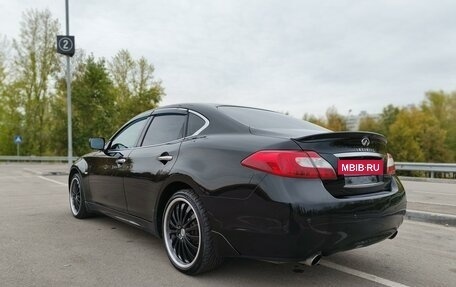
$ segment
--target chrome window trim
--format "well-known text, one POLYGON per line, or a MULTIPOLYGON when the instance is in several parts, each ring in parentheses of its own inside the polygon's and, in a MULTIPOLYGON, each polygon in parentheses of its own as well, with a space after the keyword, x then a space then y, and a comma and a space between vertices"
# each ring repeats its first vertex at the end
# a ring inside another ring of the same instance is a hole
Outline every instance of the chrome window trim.
POLYGON ((174 111, 182 111, 186 112, 189 110, 185 108, 181 108, 177 107, 175 108, 159 108, 153 111, 151 114, 153 116, 169 113, 172 113, 174 111))
POLYGON ((192 135, 186 136, 189 137, 199 135, 200 133, 208 127, 210 122, 209 121, 206 117, 201 114, 197 112, 192 110, 188 110, 189 113, 193 113, 195 115, 199 117, 205 122, 203 126, 194 133, 192 135))
MULTIPOLYGON (((167 108, 166 111, 171 110, 184 110, 194 114, 199 117, 205 122, 203 126, 194 133, 191 135, 170 141, 167 142, 150 145, 144 145, 136 147, 135 148, 137 149, 149 147, 158 146, 169 144, 173 144, 183 140, 189 137, 196 136, 198 135, 205 129, 209 126, 209 121, 206 117, 199 113, 195 111, 187 109, 181 108, 167 108)), ((154 116, 154 114, 151 115, 154 116)))
POLYGON ((340 153, 334 154, 335 156, 339 158, 352 157, 375 157, 382 158, 385 156, 379 153, 369 152, 348 152, 346 153, 340 153))
POLYGON ((178 143, 184 139, 185 138, 180 138, 178 139, 177 139, 170 141, 162 143, 154 144, 151 145, 147 145, 136 147, 136 149, 140 149, 143 148, 159 146, 166 145, 174 144, 178 143))
MULTIPOLYGON (((182 137, 177 139, 162 143, 160 143, 149 145, 142 145, 137 147, 137 148, 141 148, 159 146, 169 144, 173 144, 183 140, 186 137, 182 137)), ((167 109, 162 109, 167 111, 166 114, 168 111, 169 110, 181 110, 188 111, 187 109, 179 108, 165 108, 167 109)), ((156 114, 152 114, 152 117, 160 116, 160 113, 156 114)), ((147 133, 147 129, 143 139, 143 141, 147 133)), ((148 128, 149 128, 152 123, 150 123, 148 128)), ((187 116, 183 114, 181 114, 184 116, 187 116)), ((153 119, 152 120, 153 122, 153 119)))

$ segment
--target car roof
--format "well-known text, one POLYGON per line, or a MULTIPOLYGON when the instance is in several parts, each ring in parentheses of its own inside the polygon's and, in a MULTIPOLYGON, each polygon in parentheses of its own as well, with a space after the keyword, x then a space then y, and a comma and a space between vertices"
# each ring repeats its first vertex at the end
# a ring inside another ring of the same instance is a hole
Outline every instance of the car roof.
POLYGON ((210 131, 210 130, 232 132, 236 131, 241 132, 248 132, 248 127, 238 122, 224 114, 219 111, 216 107, 225 106, 232 106, 212 103, 183 103, 181 104, 176 104, 161 106, 154 109, 151 109, 141 113, 130 119, 124 126, 125 126, 132 122, 145 117, 149 116, 155 112, 168 109, 172 109, 176 108, 192 110, 201 114, 208 119, 212 123, 206 131, 210 131))
POLYGON ((260 110, 272 112, 276 113, 280 113, 279 112, 271 110, 260 108, 247 106, 235 105, 228 104, 212 103, 182 103, 180 104, 175 104, 157 107, 157 108, 149 111, 147 112, 152 112, 156 110, 175 108, 180 108, 194 110, 198 112, 199 111, 205 111, 207 112, 211 110, 214 112, 218 107, 231 107, 244 108, 260 110))
MULTIPOLYGON (((251 133, 251 127, 231 117, 217 108, 222 107, 244 108, 265 111, 280 114, 282 113, 265 109, 245 106, 210 103, 181 103, 179 104, 174 104, 157 107, 157 108, 148 110, 132 118, 129 122, 136 120, 140 118, 149 116, 155 112, 171 109, 188 109, 203 115, 211 124, 205 129, 205 133, 220 133, 222 132, 231 133, 235 132, 240 133, 251 133)), ((284 134, 287 138, 289 133, 280 133, 276 131, 269 131, 269 135, 280 135, 284 134)))

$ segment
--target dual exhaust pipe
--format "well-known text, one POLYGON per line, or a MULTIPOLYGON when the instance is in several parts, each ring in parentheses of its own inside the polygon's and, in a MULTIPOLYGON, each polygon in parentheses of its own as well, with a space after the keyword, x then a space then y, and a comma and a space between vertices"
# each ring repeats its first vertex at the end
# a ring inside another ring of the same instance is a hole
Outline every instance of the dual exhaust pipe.
MULTIPOLYGON (((317 265, 320 261, 322 257, 321 253, 317 253, 309 257, 305 260, 300 262, 308 266, 312 266, 317 265)), ((389 238, 390 239, 392 239, 396 237, 398 233, 397 229, 389 238)))
MULTIPOLYGON (((308 266, 312 266, 317 265, 320 261, 322 257, 321 253, 316 253, 308 258, 304 261, 299 262, 302 263, 308 266)), ((393 239, 397 236, 398 232, 397 230, 387 238, 392 239, 393 239)))
MULTIPOLYGON (((308 258, 304 261, 299 262, 302 263, 308 266, 312 266, 317 265, 320 261, 322 257, 321 253, 316 253, 308 258)), ((397 230, 392 234, 390 235, 389 239, 393 239, 397 236, 398 232, 397 230)))

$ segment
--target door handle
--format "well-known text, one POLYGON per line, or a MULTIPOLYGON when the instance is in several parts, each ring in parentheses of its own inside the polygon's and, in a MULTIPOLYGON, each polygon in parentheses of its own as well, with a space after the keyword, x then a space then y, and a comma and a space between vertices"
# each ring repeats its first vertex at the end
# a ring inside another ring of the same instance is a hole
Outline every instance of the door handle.
POLYGON ((116 164, 121 165, 123 165, 126 161, 126 159, 125 158, 121 158, 116 160, 116 164))
POLYGON ((165 162, 171 161, 173 158, 173 156, 171 155, 161 155, 163 156, 159 156, 156 158, 160 161, 165 162))

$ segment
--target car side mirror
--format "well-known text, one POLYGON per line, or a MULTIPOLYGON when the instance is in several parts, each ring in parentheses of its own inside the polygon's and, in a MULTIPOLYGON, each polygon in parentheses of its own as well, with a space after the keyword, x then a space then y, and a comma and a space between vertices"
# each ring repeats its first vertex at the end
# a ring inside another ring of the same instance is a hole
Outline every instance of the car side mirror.
POLYGON ((90 138, 89 141, 90 147, 95 150, 104 150, 105 143, 105 139, 103 138, 90 138))

